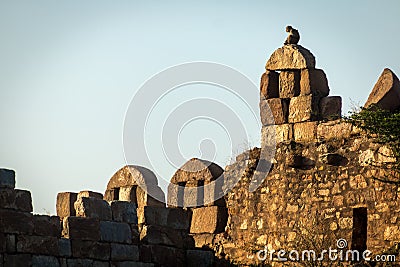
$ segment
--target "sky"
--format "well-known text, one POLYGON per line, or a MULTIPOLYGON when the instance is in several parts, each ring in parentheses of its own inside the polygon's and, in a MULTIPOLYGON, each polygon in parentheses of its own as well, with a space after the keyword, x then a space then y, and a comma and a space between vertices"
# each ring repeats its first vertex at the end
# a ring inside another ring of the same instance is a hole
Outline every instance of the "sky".
MULTIPOLYGON (((14 169, 17 175, 17 188, 31 190, 35 213, 55 214, 55 200, 58 192, 88 190, 103 192, 110 177, 126 163, 123 138, 127 112, 135 95, 150 78, 172 66, 190 62, 215 62, 236 70, 253 82, 254 86, 235 100, 232 93, 213 85, 192 84, 168 94, 165 103, 155 107, 156 114, 164 115, 163 120, 173 121, 179 108, 187 100, 214 99, 230 109, 213 110, 228 122, 233 115, 246 114, 242 99, 249 99, 252 105, 257 105, 259 80, 267 60, 274 50, 280 47, 286 37, 285 26, 290 25, 299 30, 301 37, 300 43, 315 55, 317 68, 323 69, 327 75, 332 95, 343 96, 343 113, 364 103, 383 69, 387 67, 400 76, 399 1, 151 1, 44 1, 2 1, 0 3, 0 122, 2 126, 0 133, 0 167, 14 169)), ((259 125, 250 125, 251 137, 240 144, 226 141, 230 135, 223 126, 210 120, 196 120, 180 126, 179 137, 167 136, 163 143, 174 143, 178 139, 182 157, 172 165, 156 156, 154 167, 159 180, 170 180, 175 168, 191 157, 200 156, 214 160, 223 167, 233 158, 232 151, 239 152, 249 146, 259 145, 259 125)), ((150 127, 152 133, 158 138, 164 129, 150 127)), ((212 109, 212 105, 201 103, 195 109, 212 109)), ((157 148, 149 148, 149 154, 160 155, 157 148)), ((128 164, 141 164, 140 158, 128 164)), ((143 126, 137 125, 138 131, 143 131, 143 126)), ((162 142, 147 141, 162 146, 162 142)), ((140 101, 134 108, 141 108, 140 101)))

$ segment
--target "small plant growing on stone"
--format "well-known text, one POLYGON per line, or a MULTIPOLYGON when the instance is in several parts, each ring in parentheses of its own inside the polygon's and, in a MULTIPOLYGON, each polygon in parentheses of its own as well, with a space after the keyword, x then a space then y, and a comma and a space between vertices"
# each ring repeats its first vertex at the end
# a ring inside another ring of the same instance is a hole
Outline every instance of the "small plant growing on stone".
MULTIPOLYGON (((387 163, 379 165, 380 167, 400 173, 400 110, 393 112, 381 109, 373 105, 366 108, 362 108, 358 111, 351 112, 349 117, 344 118, 353 125, 366 132, 370 138, 373 138, 375 142, 388 146, 390 149, 395 160, 393 163, 387 163)), ((393 179, 393 177, 386 177, 385 179, 377 179, 389 183, 400 184, 400 179, 393 179)))

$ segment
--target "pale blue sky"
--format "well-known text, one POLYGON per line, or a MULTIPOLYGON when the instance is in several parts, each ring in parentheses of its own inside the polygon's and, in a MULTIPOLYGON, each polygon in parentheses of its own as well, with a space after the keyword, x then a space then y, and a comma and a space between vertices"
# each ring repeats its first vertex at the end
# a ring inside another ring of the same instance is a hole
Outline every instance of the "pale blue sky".
MULTIPOLYGON (((0 166, 15 169, 17 173, 17 187, 32 190, 35 213, 55 212, 56 192, 88 189, 103 192, 108 180, 115 171, 125 164, 122 144, 123 122, 126 110, 135 92, 149 77, 170 66, 190 61, 212 61, 231 66, 246 75, 258 85, 266 60, 275 49, 281 46, 286 36, 284 27, 291 24, 301 32, 300 44, 311 50, 316 57, 317 67, 326 71, 332 95, 342 95, 344 102, 344 111, 350 110, 350 99, 356 103, 363 104, 383 68, 388 67, 400 76, 399 1, 183 1, 4 1, 0 1, 0 100, 0 120, 2 127, 0 134, 0 166)), ((192 140, 182 139, 183 145, 187 144, 188 149, 184 154, 188 156, 192 140)), ((219 158, 229 158, 228 154, 219 158)))

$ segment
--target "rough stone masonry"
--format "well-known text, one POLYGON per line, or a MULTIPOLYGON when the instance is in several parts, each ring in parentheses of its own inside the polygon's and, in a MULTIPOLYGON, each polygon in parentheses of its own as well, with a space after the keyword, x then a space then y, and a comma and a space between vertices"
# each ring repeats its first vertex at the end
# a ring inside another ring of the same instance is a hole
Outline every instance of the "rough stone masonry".
MULTIPOLYGON (((277 148, 271 171, 267 173, 256 167, 263 160, 258 147, 240 154, 234 163, 223 168, 214 163, 199 159, 191 159, 173 175, 166 199, 153 172, 143 167, 131 165, 122 167, 111 177, 104 194, 88 191, 58 193, 56 206, 57 216, 33 215, 30 191, 15 189, 15 171, 0 168, 0 266, 110 266, 260 266, 266 263, 253 256, 261 249, 312 249, 325 249, 336 244, 336 239, 345 238, 350 248, 362 251, 368 249, 377 255, 400 241, 400 205, 398 185, 381 182, 375 178, 398 177, 398 173, 381 168, 380 164, 394 162, 390 149, 367 138, 366 134, 341 119, 341 97, 329 96, 330 90, 324 71, 316 68, 315 57, 308 49, 296 44, 288 44, 276 50, 267 61, 265 73, 261 75, 260 92, 260 111, 262 123, 262 146, 268 146, 268 133, 276 131, 277 148), (249 184, 256 173, 266 178, 256 191, 248 192, 249 184), (267 117, 266 106, 271 109, 273 117, 267 117), (234 188, 220 199, 225 189, 234 188)), ((385 69, 375 86, 366 105, 376 104, 385 109, 394 110, 400 108, 400 82, 392 71, 385 69)), ((275 261, 268 264, 279 266, 283 264, 275 261)))

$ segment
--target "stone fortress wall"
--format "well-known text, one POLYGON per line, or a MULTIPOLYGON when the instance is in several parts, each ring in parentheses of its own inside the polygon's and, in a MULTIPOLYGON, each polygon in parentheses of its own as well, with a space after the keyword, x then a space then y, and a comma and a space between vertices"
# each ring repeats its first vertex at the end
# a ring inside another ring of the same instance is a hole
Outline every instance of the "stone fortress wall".
MULTIPOLYGON (((172 178, 166 199, 158 184, 157 179, 150 170, 139 166, 126 166, 117 171, 110 180, 104 194, 88 191, 58 193, 57 198, 57 216, 33 215, 30 191, 15 189, 15 171, 0 169, 0 266, 210 266, 263 265, 254 255, 259 250, 265 248, 278 250, 282 248, 312 249, 306 244, 334 246, 337 238, 347 239, 349 248, 360 250, 368 249, 375 253, 380 253, 400 240, 400 210, 399 187, 376 179, 399 175, 379 167, 380 163, 393 162, 389 149, 368 139, 365 133, 341 120, 341 97, 330 96, 328 82, 324 71, 315 68, 315 58, 310 51, 296 44, 287 44, 275 51, 266 64, 266 72, 261 76, 260 97, 260 111, 262 123, 262 147, 268 146, 271 130, 276 136, 276 152, 270 172, 263 172, 261 149, 255 148, 238 155, 235 163, 222 168, 213 163, 198 159, 192 159, 179 169, 172 178), (250 192, 249 187, 254 173, 266 179, 256 191, 250 192), (230 187, 234 188, 223 197, 213 201, 230 187), (304 242, 304 236, 309 237, 310 243, 304 242), (266 113, 272 113, 273 119, 266 113)), ((396 76, 386 68, 373 90, 367 104, 375 103, 392 110, 400 106, 400 84, 396 76)))

